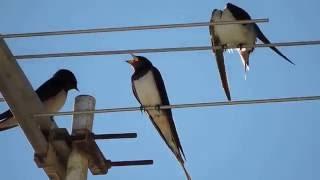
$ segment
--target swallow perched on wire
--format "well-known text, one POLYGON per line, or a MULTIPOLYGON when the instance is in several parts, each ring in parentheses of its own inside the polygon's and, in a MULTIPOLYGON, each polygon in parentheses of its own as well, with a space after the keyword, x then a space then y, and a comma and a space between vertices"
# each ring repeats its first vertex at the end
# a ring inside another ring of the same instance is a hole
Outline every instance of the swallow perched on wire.
MULTIPOLYGON (((169 101, 163 80, 161 75, 158 69, 152 65, 152 64, 147 58, 140 56, 136 56, 132 55, 134 59, 126 61, 134 68, 134 72, 131 78, 133 94, 141 105, 142 106, 151 106, 170 105, 169 101)), ((167 145, 174 154, 181 165, 188 179, 188 180, 192 180, 186 169, 184 165, 185 156, 181 145, 175 125, 173 119, 171 109, 160 109, 156 110, 146 110, 152 123, 167 145)))
MULTIPOLYGON (((253 51, 255 47, 241 47, 247 45, 254 46, 257 40, 257 38, 265 44, 269 44, 270 42, 267 38, 262 32, 256 23, 251 23, 249 24, 239 24, 217 25, 213 25, 209 26, 209 32, 210 32, 213 51, 215 54, 222 83, 223 87, 228 98, 228 100, 231 100, 230 92, 228 84, 227 76, 224 63, 223 49, 215 49, 214 46, 218 46, 227 47, 228 45, 240 47, 236 50, 238 51, 245 69, 245 71, 249 70, 249 56, 253 51)), ((223 10, 214 9, 211 18, 210 22, 228 21, 245 20, 251 20, 250 16, 245 10, 230 3, 227 3, 225 9, 223 10)), ((295 64, 283 54, 275 47, 271 46, 270 48, 276 53, 290 63, 295 64)))
MULTIPOLYGON (((77 85, 77 81, 74 75, 71 71, 64 69, 60 69, 48 80, 44 83, 35 91, 38 96, 42 102, 47 112, 56 112, 60 110, 63 106, 65 103, 67 96, 67 94, 69 90, 74 89, 78 90, 77 85)), ((0 114, 0 131, 6 130, 15 127, 19 125, 17 121, 14 117, 10 110, 8 110, 0 114)))

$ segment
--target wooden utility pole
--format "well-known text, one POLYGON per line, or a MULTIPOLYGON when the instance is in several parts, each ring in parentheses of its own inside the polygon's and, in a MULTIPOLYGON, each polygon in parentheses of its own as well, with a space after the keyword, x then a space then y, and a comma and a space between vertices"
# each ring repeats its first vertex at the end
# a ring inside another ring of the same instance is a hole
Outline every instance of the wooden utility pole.
MULTIPOLYGON (((11 52, 0 34, 0 90, 11 111, 22 129, 29 142, 32 146, 35 152, 34 159, 39 168, 43 168, 50 180, 87 180, 88 167, 93 175, 99 175, 106 174, 112 166, 153 165, 153 160, 129 161, 119 161, 115 162, 106 159, 94 139, 110 139, 133 138, 137 137, 136 133, 116 134, 103 134, 95 135, 92 131, 94 113, 84 114, 75 114, 73 123, 72 136, 68 133, 67 129, 58 127, 56 123, 52 121, 52 117, 34 117, 35 114, 47 113, 42 103, 37 95, 11 52)), ((92 96, 84 95, 76 97, 74 111, 95 110, 95 100, 92 96)))
MULTIPOLYGON (((57 128, 57 124, 48 117, 34 118, 34 114, 42 113, 46 111, 43 105, 38 96, 37 96, 28 80, 3 39, 0 37, 0 90, 2 94, 9 106, 11 111, 19 124, 35 152, 35 160, 38 166, 44 169, 50 179, 61 180, 65 178, 65 169, 64 164, 58 156, 62 155, 55 151, 58 149, 46 138, 52 129, 57 128)), ((60 142, 58 148, 67 149, 69 148, 65 142, 60 142)))
MULTIPOLYGON (((89 163, 88 158, 78 147, 73 144, 72 147, 72 151, 69 158, 67 166, 67 173, 66 180, 87 180, 88 164, 89 163)), ((84 135, 83 133, 87 132, 91 132, 93 124, 94 114, 80 114, 78 115, 74 115, 73 117, 72 136, 75 136, 84 135), (87 131, 82 131, 84 130, 89 130, 87 131)), ((94 110, 95 108, 95 98, 91 96, 87 95, 81 95, 76 97, 74 107, 74 111, 79 111, 94 110)))

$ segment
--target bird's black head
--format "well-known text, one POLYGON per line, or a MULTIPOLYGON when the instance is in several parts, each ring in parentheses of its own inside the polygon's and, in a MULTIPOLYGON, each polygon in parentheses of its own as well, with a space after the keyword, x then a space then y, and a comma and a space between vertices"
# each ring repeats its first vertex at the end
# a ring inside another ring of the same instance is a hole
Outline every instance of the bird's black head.
POLYGON ((143 69, 147 69, 151 67, 152 67, 152 63, 146 58, 142 56, 138 56, 132 55, 133 59, 131 60, 125 61, 128 63, 133 67, 135 71, 138 71, 143 69))
POLYGON ((65 90, 68 91, 74 89, 78 90, 77 86, 77 82, 76 78, 72 72, 66 69, 59 69, 53 76, 53 78, 60 82, 65 90))

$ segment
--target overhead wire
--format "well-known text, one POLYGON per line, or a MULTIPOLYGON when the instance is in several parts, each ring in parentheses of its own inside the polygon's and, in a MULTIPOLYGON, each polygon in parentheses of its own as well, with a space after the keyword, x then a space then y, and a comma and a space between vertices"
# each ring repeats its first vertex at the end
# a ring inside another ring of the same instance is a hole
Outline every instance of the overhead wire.
MULTIPOLYGON (((45 36, 68 35, 75 34, 96 33, 109 32, 130 31, 159 29, 180 28, 198 27, 214 25, 240 24, 269 22, 269 19, 251 19, 253 20, 230 21, 222 21, 213 23, 207 22, 184 23, 178 24, 166 24, 158 25, 122 27, 104 28, 60 31, 38 32, 31 33, 9 34, 0 35, 0 38, 19 38, 26 37, 45 36)), ((102 109, 91 111, 87 111, 75 112, 71 111, 51 113, 36 114, 35 117, 48 116, 60 116, 77 114, 98 113, 105 113, 143 110, 156 109, 186 108, 199 107, 227 106, 231 105, 258 104, 273 103, 307 101, 320 100, 320 96, 306 96, 302 97, 294 97, 284 98, 266 99, 246 100, 226 102, 219 102, 199 103, 187 104, 165 105, 159 106, 137 107, 102 109)), ((154 53, 171 52, 194 51, 200 51, 216 49, 229 49, 240 48, 237 46, 230 45, 228 46, 195 46, 183 47, 161 48, 136 49, 126 50, 98 51, 73 52, 57 53, 35 54, 16 55, 13 57, 19 60, 46 58, 60 58, 65 57, 86 56, 113 55, 140 53, 154 53)), ((293 46, 316 45, 320 45, 320 40, 314 40, 310 41, 300 41, 282 42, 265 44, 243 45, 242 48, 247 48, 252 47, 259 48, 277 46, 277 47, 284 46, 293 46)), ((0 97, 0 102, 5 100, 0 97)))
POLYGON ((187 23, 165 24, 157 25, 135 26, 120 27, 102 28, 89 29, 71 30, 58 31, 38 32, 27 33, 5 34, 0 34, 0 38, 25 38, 29 37, 46 36, 54 36, 69 35, 82 34, 97 33, 118 32, 128 31, 149 30, 162 29, 183 28, 187 28, 200 27, 214 25, 218 25, 239 24, 260 23, 270 22, 269 21, 269 19, 265 18, 263 19, 242 20, 234 21, 226 21, 212 22, 214 23, 208 22, 199 22, 187 23))
POLYGON ((244 100, 232 101, 214 102, 198 103, 182 104, 164 105, 156 106, 134 107, 117 108, 101 109, 85 111, 67 111, 63 112, 47 113, 35 114, 34 117, 55 116, 61 116, 85 114, 100 113, 105 113, 126 112, 134 111, 153 110, 167 109, 182 108, 190 108, 211 107, 226 106, 245 105, 260 104, 275 103, 294 102, 311 101, 320 100, 320 96, 303 96, 299 97, 294 97, 278 98, 264 99, 244 100))
MULTIPOLYGON (((20 60, 33 59, 52 58, 73 57, 86 56, 119 55, 123 54, 146 53, 158 53, 171 52, 194 51, 200 51, 216 49, 230 49, 239 48, 239 46, 227 46, 227 48, 226 48, 222 46, 191 46, 189 47, 184 47, 162 48, 152 48, 142 49, 122 50, 100 51, 95 51, 73 52, 58 53, 36 54, 16 55, 13 57, 20 60)), ((318 45, 320 44, 320 40, 316 40, 312 41, 302 41, 284 42, 264 44, 246 45, 242 45, 242 48, 248 48, 253 47, 257 48, 277 46, 277 47, 286 46, 295 46, 314 45, 318 45)))

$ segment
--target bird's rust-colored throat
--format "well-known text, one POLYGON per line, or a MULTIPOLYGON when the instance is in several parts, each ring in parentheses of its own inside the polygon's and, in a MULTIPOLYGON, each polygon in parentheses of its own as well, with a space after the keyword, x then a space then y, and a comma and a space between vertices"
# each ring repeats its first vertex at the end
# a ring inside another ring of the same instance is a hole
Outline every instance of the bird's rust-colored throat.
POLYGON ((136 67, 139 61, 139 59, 135 58, 127 61, 125 61, 134 67, 136 67))

